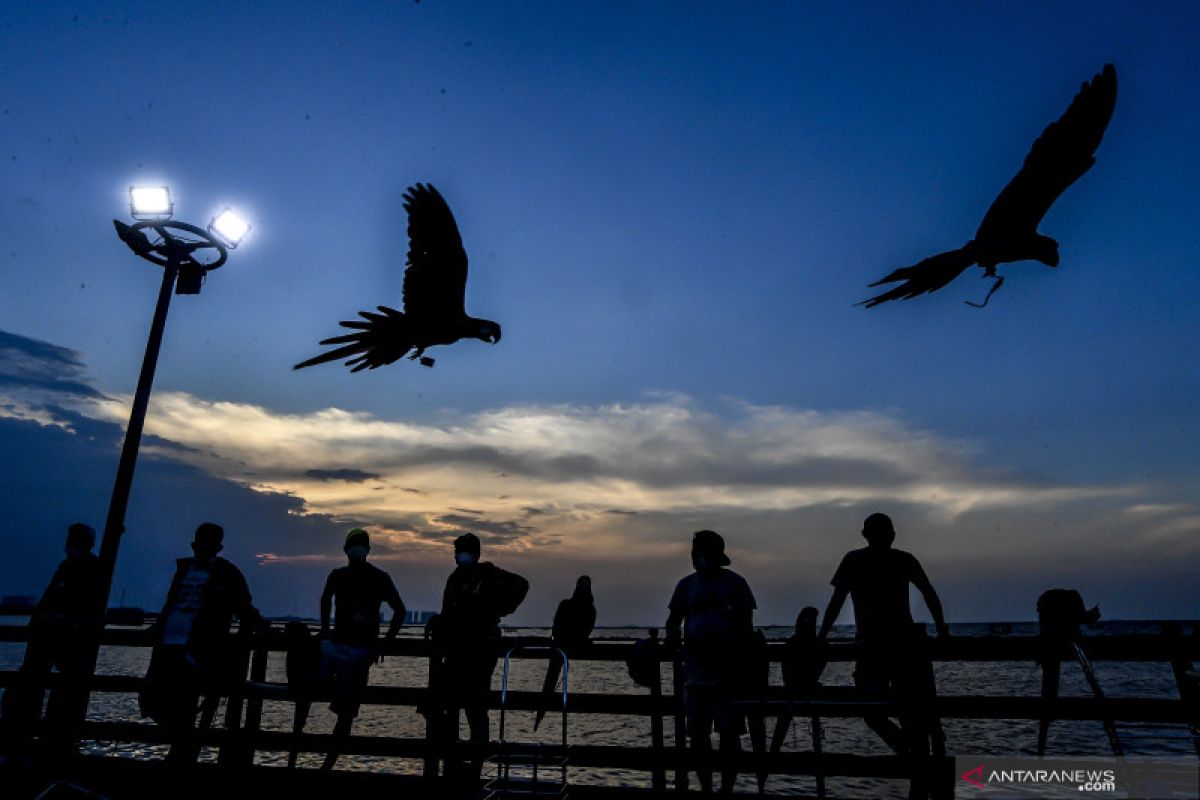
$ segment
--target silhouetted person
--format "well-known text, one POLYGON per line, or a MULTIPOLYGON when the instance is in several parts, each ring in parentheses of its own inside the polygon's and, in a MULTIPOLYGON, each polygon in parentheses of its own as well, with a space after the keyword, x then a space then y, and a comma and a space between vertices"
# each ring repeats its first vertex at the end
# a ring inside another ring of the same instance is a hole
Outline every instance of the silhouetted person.
MULTIPOLYGON (((570 657, 572 649, 587 644, 595 625, 596 613, 590 577, 585 575, 578 578, 573 594, 559 603, 553 620, 552 641, 570 657)), ((563 665, 555 653, 549 659, 542 692, 548 699, 555 694, 556 685, 563 665)), ((535 731, 547 712, 544 705, 536 714, 534 729, 535 731)))
POLYGON ((246 635, 262 625, 262 617, 254 607, 245 578, 235 565, 217 555, 223 548, 224 530, 218 525, 206 522, 197 527, 192 545, 193 557, 178 558, 176 571, 153 629, 155 644, 140 701, 142 716, 150 716, 165 727, 171 744, 167 762, 177 766, 194 763, 197 753, 194 725, 199 695, 225 695, 242 676, 236 674, 246 635), (239 620, 239 634, 243 642, 236 642, 229 630, 234 616, 239 620))
POLYGON ((99 561, 91 551, 95 542, 95 531, 85 524, 75 523, 69 527, 64 549, 66 557, 59 565, 29 619, 28 641, 20 670, 13 685, 3 695, 3 723, 6 751, 16 755, 28 746, 41 713, 46 681, 52 669, 57 669, 61 683, 51 692, 47 710, 47 745, 53 756, 60 757, 75 753, 79 736, 79 724, 85 716, 88 700, 89 657, 100 622, 103 583, 99 561))
MULTIPOLYGON (((824 641, 849 594, 853 604, 859 655, 854 674, 855 686, 870 693, 895 697, 905 709, 899 726, 883 715, 869 715, 863 720, 899 755, 928 756, 931 739, 940 736, 940 725, 920 708, 933 692, 931 666, 927 675, 923 625, 915 631, 909 605, 909 584, 917 587, 934 619, 939 637, 949 633, 939 598, 918 560, 909 553, 892 547, 896 535, 890 517, 877 512, 866 518, 861 532, 869 546, 846 553, 831 582, 835 589, 824 616, 817 640, 824 641)), ((924 782, 914 779, 913 794, 920 797, 924 782)))
POLYGON ((334 697, 329 709, 337 715, 332 744, 321 769, 332 769, 358 713, 361 695, 367 684, 370 665, 384 659, 379 646, 380 610, 385 601, 393 611, 385 641, 393 641, 404 621, 405 607, 390 575, 366 561, 370 546, 368 532, 357 527, 347 534, 343 548, 349 562, 348 566, 334 569, 328 577, 320 602, 322 643, 319 682, 332 682, 334 697), (334 626, 330 633, 331 612, 336 607, 334 626))
MULTIPOLYGON (((444 591, 441 611, 431 619, 426 628, 426 635, 434 640, 435 652, 431 673, 432 708, 426 709, 439 741, 448 745, 457 738, 459 710, 465 712, 472 742, 482 745, 489 741, 488 702, 492 676, 497 664, 500 645, 499 619, 514 611, 524 599, 530 584, 522 577, 480 560, 480 540, 473 533, 465 533, 454 541, 455 568, 448 578, 444 591)), ((482 760, 477 757, 472 759, 470 777, 478 778, 482 760)), ((454 771, 457 766, 452 760, 447 763, 447 773, 454 771)))
POLYGON ((1114 66, 1109 64, 1082 87, 1064 114, 1055 122, 1046 127, 1029 152, 1022 167, 988 209, 973 239, 961 248, 927 258, 912 266, 898 269, 871 285, 903 281, 901 285, 860 303, 869 308, 892 299, 908 299, 943 287, 976 262, 994 282, 982 304, 968 304, 983 307, 1004 280, 996 271, 998 264, 1026 260, 1037 260, 1053 268, 1059 264, 1058 244, 1054 239, 1038 234, 1037 226, 1057 198, 1095 163, 1094 154, 1100 143, 1115 106, 1117 83, 1114 66))
POLYGON ((732 702, 741 667, 739 662, 754 637, 752 617, 756 602, 746 580, 726 567, 731 562, 724 550, 724 539, 710 529, 693 534, 691 557, 695 571, 678 582, 669 604, 669 615, 665 624, 668 647, 677 647, 683 631, 684 705, 693 757, 703 791, 712 792, 712 776, 708 760, 711 752, 710 732, 716 727, 724 760, 721 792, 731 794, 737 773, 736 760, 744 727, 743 717, 732 702))

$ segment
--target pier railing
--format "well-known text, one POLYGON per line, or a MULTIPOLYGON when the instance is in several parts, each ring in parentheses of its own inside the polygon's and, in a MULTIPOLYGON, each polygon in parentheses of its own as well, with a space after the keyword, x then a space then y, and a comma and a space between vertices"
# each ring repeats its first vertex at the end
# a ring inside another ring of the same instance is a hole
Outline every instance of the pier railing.
MULTIPOLYGON (((660 681, 637 693, 597 693, 573 683, 567 706, 570 715, 623 715, 651 722, 645 746, 569 744, 570 764, 579 767, 613 768, 646 772, 651 788, 666 791, 670 774, 674 790, 686 791, 689 766, 682 707, 682 673, 676 655, 659 644, 660 681), (663 730, 670 724, 674 734, 669 745, 663 730)), ((1058 697, 1052 704, 1053 719, 1182 724, 1200 734, 1200 689, 1192 664, 1200 659, 1200 624, 1164 622, 1159 634, 1097 636, 1085 638, 1087 654, 1092 661, 1161 662, 1171 665, 1178 689, 1178 698, 1104 697, 1058 697)), ((281 658, 289 644, 277 626, 253 638, 247 657, 246 681, 227 700, 223 726, 209 728, 200 735, 200 743, 220 748, 220 763, 239 766, 253 764, 256 751, 326 752, 330 735, 262 730, 262 702, 300 700, 285 684, 267 682, 268 658, 281 658)), ((909 778, 915 767, 950 776, 951 758, 931 758, 918 765, 905 758, 844 753, 782 752, 774 755, 745 752, 738 769, 749 773, 763 768, 771 774, 909 778)), ((786 712, 796 717, 856 718, 883 712, 895 716, 900 708, 890 701, 868 699, 851 687, 822 686, 803 690, 772 687, 746 695, 741 703, 769 717, 786 712)), ((1035 662, 1047 652, 1037 636, 949 637, 927 642, 928 655, 934 662, 1035 662)), ((943 718, 1037 720, 1047 713, 1047 704, 1040 696, 940 695, 934 701, 936 714, 943 718)), ((436 777, 441 750, 431 738, 354 735, 339 748, 342 754, 398 757, 425 761, 424 776, 436 777)), ((151 723, 88 720, 82 733, 85 739, 125 743, 166 744, 165 731, 151 723)), ((631 653, 633 640, 597 640, 569 651, 573 664, 590 661, 623 663, 631 653)), ((427 698, 425 686, 368 686, 362 703, 413 708, 427 698)), ((143 685, 142 675, 97 675, 91 679, 92 692, 137 693, 143 685)), ((428 660, 432 652, 430 642, 402 637, 383 645, 384 656, 428 660)), ((104 633, 103 646, 152 647, 150 630, 108 627, 104 633)), ((534 711, 547 705, 544 696, 534 691, 508 691, 507 709, 534 711)), ((856 660, 854 642, 831 640, 822 654, 832 663, 856 660)), ((0 642, 26 642, 27 627, 0 625, 0 642)), ((778 663, 784 655, 783 641, 768 641, 767 658, 778 663)), ((16 671, 0 671, 0 686, 13 685, 16 671)), ((534 642, 531 637, 505 636, 506 646, 534 642)), ((491 708, 499 708, 500 692, 491 692, 491 708)), ((329 699, 317 694, 302 699, 329 699)))

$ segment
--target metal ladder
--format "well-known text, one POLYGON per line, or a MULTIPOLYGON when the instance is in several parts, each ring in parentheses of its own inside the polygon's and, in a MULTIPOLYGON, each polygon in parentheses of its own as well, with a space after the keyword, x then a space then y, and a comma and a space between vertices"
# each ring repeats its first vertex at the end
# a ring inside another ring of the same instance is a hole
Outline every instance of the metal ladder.
POLYGON ((487 760, 496 765, 496 775, 485 784, 485 800, 505 798, 568 798, 567 768, 568 764, 567 745, 569 659, 562 649, 553 645, 525 645, 511 648, 505 653, 501 692, 498 752, 487 760), (551 659, 556 655, 562 659, 561 724, 561 743, 557 745, 512 742, 507 739, 506 721, 510 664, 512 655, 547 653, 551 659))

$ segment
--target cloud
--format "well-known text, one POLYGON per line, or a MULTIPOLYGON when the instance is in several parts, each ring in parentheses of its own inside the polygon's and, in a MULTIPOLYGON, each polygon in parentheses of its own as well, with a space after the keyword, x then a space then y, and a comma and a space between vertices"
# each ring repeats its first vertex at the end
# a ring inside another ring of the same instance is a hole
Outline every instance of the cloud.
MULTIPOLYGON (((304 498, 306 508, 332 514, 458 513, 514 519, 536 515, 566 518, 610 513, 695 509, 777 510, 887 500, 923 506, 949 520, 979 508, 1047 508, 1087 498, 1113 497, 1130 492, 1130 487, 1058 485, 976 465, 976 446, 908 426, 897 416, 877 411, 821 412, 806 409, 735 404, 715 412, 678 397, 632 405, 508 407, 464 417, 449 427, 392 421, 359 412, 325 409, 305 414, 285 414, 254 405, 207 401, 181 392, 158 394, 146 429, 190 449, 177 456, 223 476, 304 498), (356 485, 370 478, 403 489, 379 493, 356 485), (356 465, 333 470, 304 467, 336 460, 356 465)), ((117 421, 126 405, 117 398, 93 401, 93 414, 117 421)))
MULTIPOLYGON (((470 529, 484 541, 486 556, 531 577, 531 599, 514 621, 545 621, 578 574, 593 575, 605 623, 655 622, 675 580, 686 570, 690 531, 711 527, 725 533, 736 568, 749 578, 759 597, 760 621, 790 620, 800 604, 823 604, 833 569, 844 552, 861 544, 857 529, 866 513, 886 509, 897 521, 901 545, 918 553, 956 618, 1011 618, 1044 588, 1072 582, 1100 596, 1120 585, 1129 608, 1148 608, 1124 570, 1131 564, 1182 587, 1200 563, 1200 513, 1186 475, 1170 487, 1143 483, 1077 484, 990 465, 982 445, 913 426, 899 413, 868 409, 828 411, 732 401, 706 405, 681 395, 657 395, 636 403, 507 406, 426 425, 333 407, 299 414, 179 392, 160 392, 152 401, 134 501, 141 527, 168 518, 175 539, 206 512, 227 522, 241 516, 255 538, 239 555, 286 611, 303 605, 322 583, 324 570, 341 561, 341 537, 350 526, 372 530, 372 558, 395 572, 410 607, 437 607, 454 537, 470 529), (189 513, 181 513, 177 497, 187 497, 189 513)), ((65 496, 87 486, 90 508, 102 509, 130 399, 94 391, 76 353, 11 336, 22 364, 0 388, 11 472, 30 473, 20 453, 46 468, 42 455, 72 466, 74 477, 54 485, 65 496)), ((30 481, 14 496, 22 524, 35 524, 38 504, 57 503, 30 481)), ((1178 600, 1158 599, 1159 613, 1189 613, 1178 600)), ((148 542, 134 544, 133 563, 145 563, 148 542)))
POLYGON ((380 478, 380 474, 353 469, 309 469, 304 472, 304 476, 321 481, 344 481, 352 483, 361 483, 366 481, 380 478))
POLYGON ((77 352, 55 345, 0 330, 0 386, 6 394, 19 389, 31 390, 50 395, 57 394, 81 397, 103 397, 86 381, 86 368, 77 352))
POLYGON ((88 383, 85 364, 77 352, 53 344, 0 330, 0 418, 31 420, 43 426, 52 425, 69 428, 72 411, 62 406, 83 399, 103 399, 103 395, 88 383))

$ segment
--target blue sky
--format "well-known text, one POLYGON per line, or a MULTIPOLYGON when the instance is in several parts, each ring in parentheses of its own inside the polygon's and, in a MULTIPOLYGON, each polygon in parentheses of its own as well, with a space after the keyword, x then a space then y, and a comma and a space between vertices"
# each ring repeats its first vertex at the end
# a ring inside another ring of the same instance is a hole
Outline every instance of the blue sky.
POLYGON ((1194 309, 1200 125, 1199 13, 1193 4, 890 4, 424 3, 289 4, 38 4, 7 8, 0 36, 0 450, 7 473, 0 592, 39 592, 53 568, 65 525, 79 517, 101 526, 158 283, 155 267, 134 258, 111 232, 131 182, 169 182, 179 218, 201 224, 226 204, 253 218, 254 233, 196 296, 173 301, 117 581, 133 601, 155 607, 196 523, 220 521, 265 611, 313 614, 323 573, 338 561, 343 530, 365 523, 411 607, 434 606, 450 562, 448 542, 463 528, 490 534, 488 556, 531 577, 535 589, 517 619, 543 622, 580 572, 593 573, 602 623, 659 622, 696 527, 716 527, 759 596, 760 622, 789 621, 800 604, 825 604, 829 577, 869 511, 892 513, 904 547, 922 557, 953 619, 1029 618, 1039 590, 1068 584, 1115 616, 1196 616, 1191 577, 1200 565, 1197 457, 1200 320, 1194 309), (965 242, 1045 126, 1105 62, 1118 68, 1118 104, 1092 170, 1060 197, 1040 228, 1062 244, 1059 269, 1016 263, 986 311, 964 306, 987 291, 975 270, 934 295, 868 310, 853 306, 884 273, 965 242), (404 363, 353 377, 337 366, 290 371, 358 309, 398 303, 406 245, 400 195, 414 181, 435 183, 454 209, 471 261, 467 311, 504 325, 499 346, 467 341, 438 353, 434 370, 404 363))

